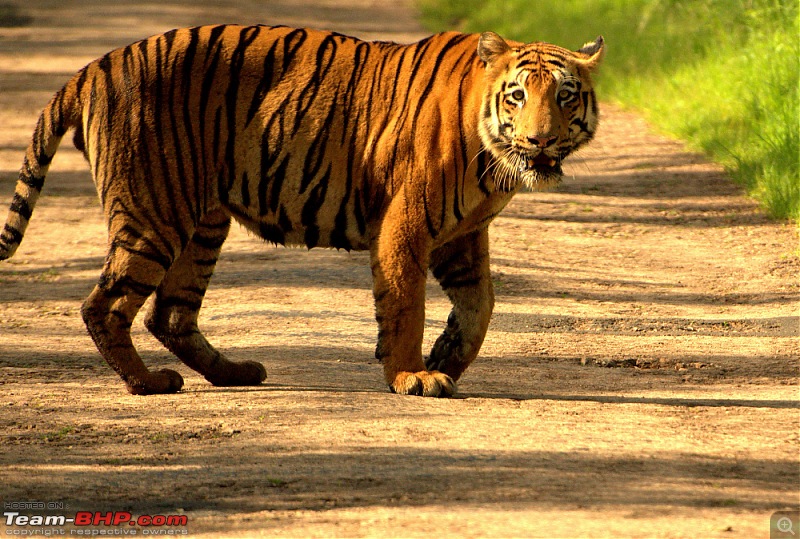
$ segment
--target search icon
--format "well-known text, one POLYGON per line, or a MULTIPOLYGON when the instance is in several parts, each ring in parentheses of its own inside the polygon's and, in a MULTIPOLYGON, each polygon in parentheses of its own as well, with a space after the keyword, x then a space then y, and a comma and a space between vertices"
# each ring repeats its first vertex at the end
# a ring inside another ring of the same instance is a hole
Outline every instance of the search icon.
POLYGON ((777 529, 782 533, 789 533, 794 536, 795 534, 792 521, 789 517, 783 516, 777 520, 776 525, 777 529))

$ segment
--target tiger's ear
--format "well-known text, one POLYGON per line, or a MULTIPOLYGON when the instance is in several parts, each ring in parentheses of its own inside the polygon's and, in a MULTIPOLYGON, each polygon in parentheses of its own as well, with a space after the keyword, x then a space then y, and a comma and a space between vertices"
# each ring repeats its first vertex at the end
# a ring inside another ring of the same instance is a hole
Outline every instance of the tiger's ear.
POLYGON ((595 69, 600 63, 605 53, 605 44, 603 36, 598 36, 595 41, 586 43, 576 52, 580 55, 586 57, 580 62, 591 71, 595 69))
POLYGON ((484 63, 489 64, 491 63, 500 56, 511 50, 510 46, 506 42, 501 36, 493 32, 485 32, 480 35, 477 51, 479 56, 484 63))

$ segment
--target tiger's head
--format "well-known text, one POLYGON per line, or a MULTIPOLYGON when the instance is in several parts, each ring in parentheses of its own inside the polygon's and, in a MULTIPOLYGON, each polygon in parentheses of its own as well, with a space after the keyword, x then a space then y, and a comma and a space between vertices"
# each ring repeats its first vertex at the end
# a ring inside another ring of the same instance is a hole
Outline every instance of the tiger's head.
POLYGON ((604 40, 601 36, 575 52, 546 43, 538 42, 528 44, 508 43, 493 31, 481 34, 478 45, 478 55, 486 65, 487 89, 483 97, 479 130, 484 147, 492 154, 495 160, 493 173, 497 189, 512 190, 519 182, 534 190, 544 189, 558 184, 562 175, 561 163, 567 156, 592 138, 598 123, 598 109, 590 76, 600 63, 604 52, 604 40))

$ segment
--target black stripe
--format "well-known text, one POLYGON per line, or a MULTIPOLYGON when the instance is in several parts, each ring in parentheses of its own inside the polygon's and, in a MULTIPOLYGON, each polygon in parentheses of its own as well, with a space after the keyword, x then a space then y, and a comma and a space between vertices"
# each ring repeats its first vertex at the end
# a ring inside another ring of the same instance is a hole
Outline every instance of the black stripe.
POLYGON ((478 227, 482 226, 482 225, 490 223, 491 221, 499 215, 499 211, 491 214, 481 219, 477 224, 478 227))
MULTIPOLYGON (((162 36, 154 39, 155 51, 154 56, 155 64, 153 68, 155 76, 153 95, 153 110, 154 122, 152 127, 155 134, 155 154, 157 155, 158 167, 163 179, 161 185, 166 192, 166 200, 162 195, 152 200, 154 207, 170 213, 170 217, 164 220, 175 226, 176 230, 180 233, 177 226, 180 221, 178 214, 177 201, 173 182, 171 178, 170 164, 167 158, 164 131, 165 122, 163 118, 164 112, 169 113, 164 97, 165 77, 169 64, 166 57, 168 51, 162 51, 162 36)), ((181 237, 181 244, 185 246, 185 241, 181 237)))
POLYGON ((100 59, 97 66, 100 71, 101 75, 95 75, 95 82, 99 82, 98 90, 102 92, 99 112, 101 116, 97 118, 98 142, 103 141, 96 149, 97 153, 96 160, 102 174, 104 186, 109 186, 114 179, 112 164, 115 157, 114 153, 110 151, 111 145, 108 141, 114 132, 115 112, 119 110, 116 92, 114 86, 113 74, 114 67, 110 53, 100 59), (106 127, 101 126, 104 119, 106 127))
MULTIPOLYGON (((393 52, 395 54, 388 54, 384 55, 378 68, 378 72, 375 76, 380 80, 384 80, 384 71, 388 63, 399 53, 400 57, 396 64, 392 64, 394 73, 401 73, 408 54, 412 51, 412 47, 402 47, 398 46, 393 52)), ((382 114, 381 124, 376 127, 375 133, 383 133, 391 118, 396 116, 396 102, 399 85, 395 83, 391 85, 391 94, 388 100, 384 102, 383 110, 388 112, 382 114)), ((395 156, 393 156, 389 163, 389 167, 384 172, 384 182, 391 182, 394 178, 391 174, 395 156)), ((372 145, 371 153, 366 160, 368 162, 373 162, 373 157, 378 145, 372 145)), ((378 206, 374 209, 378 211, 378 206)))
POLYGON ((201 247, 214 251, 219 250, 226 240, 228 235, 216 236, 204 236, 197 231, 193 236, 191 241, 201 247))
POLYGON ((244 171, 241 178, 241 196, 242 204, 245 208, 249 207, 250 203, 249 180, 248 176, 247 171, 244 171))
MULTIPOLYGON (((421 71, 420 67, 427 64, 422 63, 427 59, 425 54, 433 41, 433 38, 427 38, 417 43, 413 48, 414 52, 412 60, 411 71, 411 75, 403 85, 405 88, 406 93, 402 108, 396 116, 402 120, 395 124, 394 132, 399 133, 404 131, 408 115, 407 111, 409 106, 414 106, 419 112, 418 103, 411 103, 410 95, 415 85, 416 80, 421 71)), ((449 48, 449 42, 442 50, 442 53, 449 48)), ((420 100, 425 98, 423 91, 420 96, 420 100)), ((395 155, 397 151, 397 145, 395 145, 395 155)), ((399 68, 397 72, 402 72, 399 68)))
POLYGON ((106 296, 110 298, 126 296, 130 291, 143 297, 147 297, 156 290, 156 286, 138 281, 128 275, 118 279, 112 279, 112 275, 102 274, 98 284, 99 287, 104 290, 106 296))
POLYGON ((26 155, 23 161, 23 165, 20 173, 19 180, 20 181, 30 188, 40 191, 43 187, 45 179, 44 177, 35 176, 34 173, 31 169, 30 163, 26 155))
POLYGON ((216 222, 203 222, 202 226, 204 229, 225 231, 226 236, 227 232, 231 222, 229 217, 225 217, 221 220, 216 222))
POLYGON ((130 226, 124 225, 113 241, 112 245, 123 249, 131 253, 157 263, 162 266, 165 270, 171 266, 174 256, 166 255, 161 252, 158 248, 150 239, 145 237, 138 231, 130 226), (138 249, 127 243, 127 238, 120 237, 123 232, 128 234, 136 240, 146 245, 148 251, 138 249))
POLYGON ((194 185, 194 202, 195 206, 194 215, 199 216, 202 212, 200 195, 203 175, 200 169, 201 157, 199 153, 204 151, 204 148, 198 148, 193 125, 194 115, 190 109, 190 97, 193 93, 192 86, 194 61, 196 56, 199 40, 199 27, 189 29, 189 42, 185 49, 183 61, 183 78, 182 82, 183 102, 183 124, 186 131, 186 136, 192 168, 194 185))
MULTIPOLYGON (((102 152, 102 147, 97 149, 98 141, 91 140, 92 134, 92 129, 95 119, 96 95, 96 77, 92 76, 90 84, 88 112, 86 114, 85 140, 87 149, 94 147, 96 151, 95 159, 99 159, 102 152)), ((94 178, 97 178, 97 169, 93 168, 92 173, 94 178)))
POLYGON ((560 69, 564 69, 566 66, 562 58, 562 61, 558 61, 550 58, 546 58, 543 63, 546 65, 556 68, 560 69))
POLYGON ((465 254, 461 251, 456 250, 446 259, 442 261, 439 261, 436 265, 431 268, 433 276, 438 280, 442 278, 455 263, 455 262, 465 254))
POLYGON ((23 237, 23 233, 8 224, 5 224, 3 232, 0 237, 6 245, 11 245, 20 243, 23 237))
MULTIPOLYGON (((460 222, 463 218, 463 215, 460 209, 459 200, 459 183, 458 179, 454 182, 453 197, 453 214, 456 220, 460 222)), ((462 189, 463 192, 467 189, 462 189)))
MULTIPOLYGON (((459 35, 452 39, 441 49, 434 62, 433 69, 429 71, 425 70, 428 74, 428 80, 423 90, 421 91, 419 101, 416 103, 411 125, 412 132, 415 132, 419 118, 423 111, 424 104, 431 95, 431 90, 436 82, 438 82, 438 75, 444 61, 451 49, 469 37, 468 35, 459 35)), ((464 57, 469 56, 471 57, 474 53, 470 50, 464 51, 454 63, 460 62, 464 57)))
POLYGON ((285 235, 282 229, 278 225, 271 223, 259 223, 259 235, 265 240, 276 244, 285 245, 285 235))
MULTIPOLYGON (((359 42, 356 46, 353 61, 353 66, 350 77, 345 87, 347 90, 343 98, 344 104, 342 115, 346 122, 349 121, 352 128, 351 140, 355 141, 360 131, 369 132, 369 126, 362 125, 361 116, 363 107, 359 106, 356 107, 356 114, 354 118, 352 111, 354 104, 359 105, 365 100, 370 108, 372 101, 372 96, 371 92, 367 95, 361 95, 360 91, 361 83, 365 69, 368 64, 369 56, 372 49, 372 44, 364 42, 359 42)), ((344 146, 347 142, 346 137, 348 130, 343 128, 340 143, 344 146)), ((366 117, 368 123, 370 119, 369 110, 366 117)), ((352 161, 352 152, 349 156, 352 161)), ((352 176, 352 167, 349 170, 352 176)))
MULTIPOLYGON (((330 106, 323 124, 316 129, 317 133, 306 154, 304 162, 299 194, 301 194, 305 192, 309 185, 316 177, 325 159, 325 154, 334 117, 336 108, 335 106, 330 106)), ((336 96, 334 96, 333 103, 336 103, 336 96)))
MULTIPOLYGON (((257 186, 257 198, 259 211, 259 215, 263 216, 268 213, 267 198, 267 191, 269 184, 268 176, 267 176, 270 163, 267 157, 267 155, 262 141, 262 150, 261 173, 257 186)), ((265 130, 264 137, 265 138, 269 130, 265 130)))
POLYGON ((313 248, 318 244, 319 238, 319 228, 317 224, 317 215, 319 210, 324 202, 330 177, 330 168, 329 166, 322 178, 310 192, 308 197, 301 211, 301 224, 306 228, 304 240, 308 248, 313 248))
MULTIPOLYGON (((120 199, 114 199, 110 207, 107 208, 108 216, 108 222, 112 223, 116 221, 118 217, 122 219, 124 231, 133 237, 139 239, 147 244, 148 248, 155 252, 167 253, 168 260, 174 260, 176 256, 175 249, 167 240, 166 236, 156 235, 146 238, 138 231, 143 230, 148 231, 159 230, 163 227, 163 222, 159 221, 148 212, 140 212, 135 214, 126 206, 126 202, 120 199), (160 241, 161 248, 155 244, 160 241)), ((133 189, 133 183, 129 183, 128 190, 133 189)), ((133 204, 137 204, 137 200, 133 200, 133 204)), ((149 166, 149 161, 144 164, 149 166)))
POLYGON ((285 137, 285 130, 284 125, 285 113, 288 108, 288 104, 292 97, 292 93, 290 91, 285 99, 276 107, 276 111, 270 117, 262 133, 261 148, 261 172, 259 180, 261 183, 267 178, 269 170, 277 159, 281 151, 283 142, 285 137))
POLYGON ((308 83, 299 93, 296 106, 293 131, 297 132, 302 121, 313 105, 323 81, 332 67, 337 50, 337 46, 333 36, 327 35, 317 49, 315 61, 316 66, 308 83))
POLYGON ((43 187, 45 181, 45 177, 35 177, 28 175, 20 175, 19 179, 22 183, 31 188, 40 191, 43 187))
MULTIPOLYGON (((219 41, 224 30, 224 26, 220 25, 212 28, 209 38, 205 45, 206 49, 206 54, 203 65, 203 76, 200 93, 199 118, 200 145, 202 153, 202 170, 204 174, 210 170, 215 169, 218 156, 216 152, 210 156, 207 155, 206 137, 207 133, 206 123, 208 107, 213 87, 217 77, 217 72, 223 48, 219 41), (207 158, 211 159, 211 167, 207 162, 207 158)), ((218 129, 214 129, 215 150, 218 129)))
MULTIPOLYGON (((133 220, 141 230, 160 230, 163 226, 163 221, 158 220, 158 216, 154 216, 152 211, 140 211, 147 208, 158 208, 162 205, 171 205, 165 198, 160 190, 161 182, 155 182, 147 175, 149 171, 156 170, 157 166, 153 162, 153 153, 159 153, 163 155, 163 148, 154 145, 153 137, 144 129, 140 129, 139 137, 135 157, 139 162, 138 170, 127 175, 127 191, 133 195, 132 201, 127 202, 118 198, 113 201, 113 207, 109 208, 109 222, 113 221, 117 215, 121 213, 124 222, 129 223, 133 220), (147 192, 140 192, 145 188, 147 192), (131 203, 132 207, 126 205, 131 203)), ((171 259, 175 257, 174 247, 166 242, 164 238, 157 238, 163 241, 171 259)), ((139 60, 145 64, 140 68, 143 73, 148 72, 147 58, 143 56, 139 60)), ((141 77, 142 92, 146 91, 146 77, 141 77)), ((140 112, 140 120, 146 122, 144 107, 140 112)), ((104 194, 103 203, 106 207, 108 203, 104 194)), ((155 246, 151 245, 152 250, 159 251, 155 246)), ((142 236, 136 231, 136 237, 142 236)), ((129 232, 134 229, 129 227, 129 232)), ((165 174, 168 172, 162 169, 165 174)))
POLYGON ((588 132, 588 124, 582 120, 576 117, 570 121, 570 126, 575 125, 579 127, 581 131, 588 132))
POLYGON ((95 167, 92 172, 96 182, 101 186, 100 193, 101 202, 105 203, 108 192, 116 178, 109 167, 110 158, 109 145, 105 141, 105 137, 112 134, 111 128, 114 116, 116 102, 113 96, 111 75, 112 65, 108 54, 96 62, 100 73, 94 72, 91 83, 91 101, 87 124, 87 129, 85 134, 87 141, 94 151, 95 167), (106 108, 98 107, 100 98, 97 94, 103 89, 106 100, 106 108), (91 141, 93 124, 97 125, 97 140, 91 141))
MULTIPOLYGON (((349 197, 345 196, 341 202, 339 211, 335 217, 334 226, 330 236, 330 243, 332 247, 339 249, 343 249, 349 252, 352 248, 352 244, 347 236, 347 224, 348 220, 347 203, 349 197)), ((348 176, 348 183, 350 182, 350 178, 348 176)), ((349 188, 347 192, 349 193, 349 188)))
POLYGON ((483 181, 482 180, 487 171, 488 165, 488 161, 487 152, 480 152, 477 157, 477 175, 480 180, 479 181, 478 185, 481 191, 487 196, 491 195, 491 191, 487 188, 487 182, 483 181))
MULTIPOLYGON (((214 119, 214 125, 212 143, 212 163, 217 163, 220 158, 220 152, 222 129, 222 108, 218 107, 215 112, 214 119)), ((218 194, 220 201, 225 205, 228 201, 228 192, 226 188, 227 184, 224 172, 217 172, 218 194)))
MULTIPOLYGON (((199 218, 199 207, 191 202, 199 199, 199 194, 196 190, 193 194, 189 188, 190 180, 187 174, 187 169, 194 160, 191 156, 191 147, 188 152, 184 152, 183 143, 190 138, 184 131, 183 136, 179 131, 179 126, 186 128, 187 124, 177 114, 185 108, 179 106, 180 99, 185 103, 189 98, 183 82, 179 81, 178 73, 180 73, 178 61, 184 61, 186 56, 181 56, 181 52, 185 53, 185 49, 177 51, 174 59, 170 58, 170 53, 177 35, 177 30, 165 34, 167 45, 164 55, 167 67, 167 77, 169 81, 169 91, 166 103, 166 111, 169 117, 171 140, 170 140, 174 155, 176 168, 174 174, 170 172, 166 180, 175 185, 182 195, 176 201, 176 206, 178 200, 184 203, 180 205, 190 214, 192 223, 196 226, 199 218), (189 162, 185 162, 184 156, 188 153, 190 157, 189 162), (181 89, 177 88, 179 82, 181 82, 181 89), (178 92, 180 97, 175 98, 178 92)), ((182 117, 185 118, 185 111, 182 117)))
POLYGON ((47 118, 48 110, 46 109, 39 117, 34 133, 32 145, 33 145, 34 153, 35 158, 38 164, 42 167, 49 165, 52 160, 52 156, 48 156, 46 152, 45 143, 48 138, 49 132, 47 118))
POLYGON ((471 278, 473 279, 452 280, 446 279, 440 282, 440 284, 443 290, 458 288, 475 287, 481 283, 481 278, 471 278))
POLYGON ((12 200, 10 207, 10 211, 17 213, 27 220, 30 220, 32 213, 32 209, 29 205, 27 200, 17 193, 15 193, 12 200))
POLYGON ((263 71, 257 85, 250 104, 246 118, 245 124, 245 128, 250 124, 263 102, 269 89, 271 88, 274 68, 276 61, 276 52, 279 41, 275 39, 264 58, 263 67, 263 71))
MULTIPOLYGON (((469 140, 467 135, 464 131, 464 121, 458 122, 459 134, 459 140, 461 147, 460 157, 461 157, 460 163, 456 163, 455 178, 454 182, 457 182, 465 177, 467 173, 467 168, 469 163, 468 150, 469 140), (460 164, 463 170, 459 171, 459 164, 460 164)), ((464 118, 464 86, 470 74, 469 63, 464 71, 459 82, 458 101, 457 100, 459 118, 464 118)), ((442 206, 442 226, 444 225, 446 202, 446 197, 443 197, 442 206)), ((443 178, 443 187, 446 181, 443 178)), ((473 136, 473 133, 469 133, 470 137, 473 136)), ((443 193, 448 192, 443 188, 443 193)))
POLYGON ((246 51, 259 34, 261 29, 256 26, 249 26, 241 29, 238 42, 231 55, 229 66, 228 86, 226 91, 225 98, 227 117, 227 135, 225 155, 226 159, 226 170, 227 182, 224 186, 225 193, 229 191, 233 186, 236 175, 236 166, 235 145, 237 130, 236 123, 237 106, 239 95, 239 86, 241 81, 246 51))
POLYGON ((354 215, 358 229, 360 235, 363 237, 366 232, 366 222, 362 207, 362 203, 361 190, 357 188, 354 193, 354 215))
POLYGON ((295 55, 307 38, 307 32, 303 29, 296 29, 285 36, 283 41, 284 47, 282 61, 282 71, 286 72, 289 66, 294 59, 295 55))
MULTIPOLYGON (((462 257, 462 259, 458 261, 465 265, 458 267, 451 263, 451 264, 444 267, 443 271, 439 272, 438 280, 457 280, 461 278, 468 277, 471 273, 475 271, 475 268, 466 257, 462 257)), ((464 253, 458 252, 457 255, 461 255, 464 253)), ((441 269, 441 264, 436 269, 441 269)))
MULTIPOLYGON (((331 245, 336 248, 344 249, 348 251, 352 250, 352 244, 347 236, 348 220, 349 213, 348 208, 349 203, 352 193, 353 177, 354 157, 353 152, 348 152, 348 159, 347 172, 345 175, 344 193, 341 200, 337 214, 334 221, 334 228, 331 233, 330 240, 331 245)), ((335 108, 331 107, 332 111, 335 108)))
POLYGON ((280 199, 280 195, 283 183, 284 182, 289 162, 289 157, 287 156, 279 165, 271 177, 271 182, 269 206, 270 210, 274 213, 277 211, 280 199))
POLYGON ((51 128, 54 135, 59 138, 63 137, 67 129, 64 123, 64 113, 63 109, 66 90, 66 86, 57 93, 57 94, 50 110, 55 112, 55 116, 51 117, 52 126, 51 128))

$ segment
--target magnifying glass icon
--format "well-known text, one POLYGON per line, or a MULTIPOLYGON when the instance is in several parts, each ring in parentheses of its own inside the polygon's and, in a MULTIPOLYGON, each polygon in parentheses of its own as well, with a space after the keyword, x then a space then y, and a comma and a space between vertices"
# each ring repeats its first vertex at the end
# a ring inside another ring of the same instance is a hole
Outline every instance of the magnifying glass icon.
POLYGON ((777 529, 782 533, 789 533, 793 536, 796 534, 793 530, 793 525, 792 520, 788 517, 784 516, 777 520, 776 525, 777 529))

